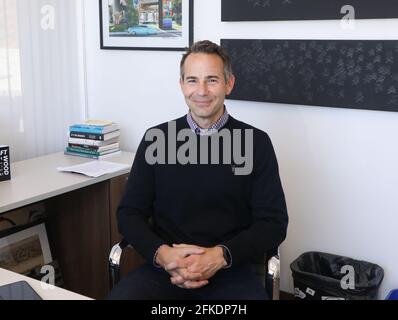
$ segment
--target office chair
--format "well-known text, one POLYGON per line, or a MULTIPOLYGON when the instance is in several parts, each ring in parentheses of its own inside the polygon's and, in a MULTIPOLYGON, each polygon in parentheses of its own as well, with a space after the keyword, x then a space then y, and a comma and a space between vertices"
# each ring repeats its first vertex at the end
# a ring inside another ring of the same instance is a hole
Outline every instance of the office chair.
MULTIPOLYGON (((272 249, 264 255, 264 260, 252 265, 253 270, 260 279, 269 297, 273 300, 279 300, 280 276, 280 263, 279 248, 272 249)), ((109 258, 110 286, 111 289, 120 279, 120 265, 122 254, 125 248, 131 247, 124 238, 123 240, 113 246, 110 253, 109 258)))

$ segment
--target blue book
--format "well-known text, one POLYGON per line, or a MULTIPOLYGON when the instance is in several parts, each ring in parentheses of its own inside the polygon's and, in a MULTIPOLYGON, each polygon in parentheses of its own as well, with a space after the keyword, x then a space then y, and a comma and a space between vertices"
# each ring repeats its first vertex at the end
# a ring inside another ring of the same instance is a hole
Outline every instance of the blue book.
POLYGON ((119 128, 117 124, 113 124, 108 126, 98 126, 84 125, 77 124, 75 125, 69 126, 69 130, 75 132, 80 132, 96 134, 103 134, 117 130, 119 128))
POLYGON ((103 155, 97 156, 99 155, 95 155, 84 153, 69 151, 65 150, 64 153, 66 155, 70 155, 82 157, 96 159, 101 160, 117 154, 120 154, 121 152, 120 150, 116 150, 112 152, 103 155))

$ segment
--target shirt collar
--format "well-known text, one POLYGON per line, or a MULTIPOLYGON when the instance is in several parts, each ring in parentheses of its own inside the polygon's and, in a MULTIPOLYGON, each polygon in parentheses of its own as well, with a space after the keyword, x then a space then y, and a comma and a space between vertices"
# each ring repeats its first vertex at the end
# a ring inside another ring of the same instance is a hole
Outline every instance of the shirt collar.
POLYGON ((217 120, 215 124, 214 124, 209 128, 204 129, 200 127, 199 126, 192 117, 191 112, 188 112, 187 117, 187 121, 191 129, 198 135, 209 135, 219 131, 222 127, 224 127, 229 117, 229 115, 225 106, 224 107, 224 112, 222 116, 217 120))

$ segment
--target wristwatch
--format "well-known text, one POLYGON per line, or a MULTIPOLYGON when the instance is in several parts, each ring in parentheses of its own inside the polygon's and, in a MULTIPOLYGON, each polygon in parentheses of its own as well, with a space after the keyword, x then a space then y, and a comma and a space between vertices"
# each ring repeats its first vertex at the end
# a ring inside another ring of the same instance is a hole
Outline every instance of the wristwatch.
POLYGON ((223 251, 223 256, 227 264, 225 267, 229 267, 231 263, 231 257, 229 253, 229 252, 225 246, 221 246, 221 247, 223 251))

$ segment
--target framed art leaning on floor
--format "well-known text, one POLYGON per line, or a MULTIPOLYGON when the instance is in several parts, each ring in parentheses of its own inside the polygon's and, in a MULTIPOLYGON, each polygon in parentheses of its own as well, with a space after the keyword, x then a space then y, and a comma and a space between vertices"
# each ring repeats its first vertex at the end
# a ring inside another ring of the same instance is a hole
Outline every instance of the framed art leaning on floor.
POLYGON ((12 233, 10 233, 0 238, 0 268, 2 268, 22 274, 27 273, 31 270, 39 266, 42 266, 51 262, 52 258, 46 231, 45 225, 44 223, 40 223, 12 233))

